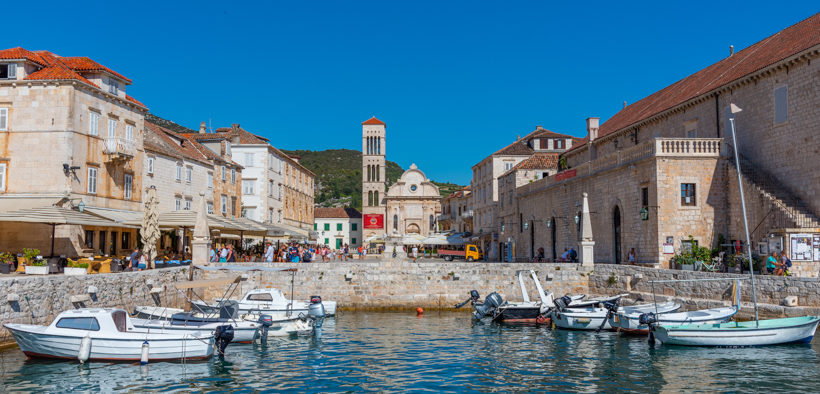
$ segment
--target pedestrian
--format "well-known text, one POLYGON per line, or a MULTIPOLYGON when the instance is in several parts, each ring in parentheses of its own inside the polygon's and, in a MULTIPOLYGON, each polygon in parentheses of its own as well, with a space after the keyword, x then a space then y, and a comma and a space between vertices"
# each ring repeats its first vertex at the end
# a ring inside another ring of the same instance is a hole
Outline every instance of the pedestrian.
POLYGON ((226 262, 236 262, 236 255, 232 244, 228 244, 227 246, 226 259, 225 257, 226 262))
POLYGON ((537 256, 538 262, 540 262, 544 261, 545 257, 545 252, 543 247, 539 247, 537 253, 538 253, 537 256))
POLYGON ((563 261, 565 262, 569 260, 569 252, 567 248, 565 248, 559 259, 559 261, 563 261))
POLYGON ((264 257, 264 261, 267 262, 273 262, 274 256, 274 249, 272 243, 268 242, 264 257))
POLYGON ((417 261, 418 253, 418 247, 415 245, 413 245, 412 249, 413 261, 415 262, 417 261))
POLYGON ((343 260, 346 261, 347 261, 349 253, 349 245, 347 244, 344 245, 343 254, 343 260))
POLYGON ((775 252, 769 256, 766 262, 766 269, 769 274, 779 275, 780 267, 781 264, 778 258, 779 257, 777 252, 775 252))
POLYGON ((366 247, 362 247, 362 259, 366 259, 367 253, 367 249, 366 247))
POLYGON ((575 247, 571 247, 569 251, 569 256, 571 261, 573 262, 577 262, 577 253, 574 248, 575 247))
POLYGON ((627 257, 628 262, 630 265, 634 265, 636 262, 636 256, 635 249, 631 247, 627 257))
POLYGON ((131 266, 131 270, 134 271, 138 268, 139 260, 141 256, 141 254, 138 248, 134 248, 134 249, 129 259, 131 266))

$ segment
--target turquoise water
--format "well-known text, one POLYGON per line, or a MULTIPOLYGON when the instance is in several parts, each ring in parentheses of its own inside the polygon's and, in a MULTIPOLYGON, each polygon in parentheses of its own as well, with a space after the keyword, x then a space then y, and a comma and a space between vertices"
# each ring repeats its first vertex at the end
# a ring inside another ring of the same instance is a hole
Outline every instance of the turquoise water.
POLYGON ((326 321, 320 337, 303 337, 272 341, 267 345, 231 345, 225 358, 190 364, 158 363, 142 367, 132 364, 92 363, 88 365, 63 362, 27 361, 18 348, 0 352, 0 392, 21 391, 63 392, 70 391, 110 392, 114 391, 249 392, 420 392, 535 391, 588 392, 631 390, 645 392, 668 391, 722 391, 815 392, 820 377, 819 344, 759 348, 721 349, 648 346, 644 337, 623 337, 610 333, 555 331, 533 326, 472 325, 468 313, 426 313, 422 319, 407 313, 364 313, 342 312, 337 318, 326 321))

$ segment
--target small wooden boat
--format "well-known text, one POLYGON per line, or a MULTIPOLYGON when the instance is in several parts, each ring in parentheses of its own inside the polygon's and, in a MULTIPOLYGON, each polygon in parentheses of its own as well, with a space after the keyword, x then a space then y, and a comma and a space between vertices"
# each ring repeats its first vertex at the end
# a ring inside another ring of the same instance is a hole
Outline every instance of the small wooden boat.
MULTIPOLYGON (((587 306, 589 307, 579 308, 554 309, 551 316, 556 327, 575 330, 598 330, 603 329, 608 330, 612 328, 609 323, 608 318, 614 312, 605 307, 587 306)), ((654 312, 656 308, 655 304, 643 304, 619 308, 626 314, 639 314, 649 312, 654 312)), ((656 305, 658 313, 667 313, 675 311, 679 309, 681 305, 671 302, 656 305)))
POLYGON ((657 340, 665 344, 691 346, 723 346, 728 347, 761 346, 800 343, 806 344, 811 342, 820 321, 820 316, 803 316, 788 318, 770 319, 755 321, 733 322, 714 324, 662 325, 652 325, 651 330, 657 340))
MULTIPOLYGON (((658 324, 665 325, 702 324, 711 324, 728 322, 737 312, 736 307, 725 307, 721 308, 717 308, 684 312, 664 313, 655 316, 658 324)), ((612 315, 609 319, 609 325, 614 329, 622 333, 635 334, 641 334, 645 335, 649 333, 648 324, 640 324, 640 317, 644 312, 635 312, 629 313, 625 311, 612 315)), ((648 311, 651 313, 655 311, 648 311)))
POLYGON ((207 359, 214 354, 214 334, 202 335, 156 333, 135 327, 127 313, 119 309, 106 309, 85 308, 61 312, 49 326, 7 323, 3 326, 11 332, 21 350, 30 358, 50 358, 86 361, 141 361, 145 345, 147 353, 147 361, 169 361, 207 359))

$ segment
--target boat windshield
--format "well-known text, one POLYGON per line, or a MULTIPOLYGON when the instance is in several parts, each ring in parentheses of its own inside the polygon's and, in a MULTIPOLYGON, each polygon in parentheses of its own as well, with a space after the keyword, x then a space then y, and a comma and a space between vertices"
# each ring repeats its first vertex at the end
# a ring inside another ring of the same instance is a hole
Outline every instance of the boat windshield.
POLYGON ((92 317, 65 317, 67 318, 62 318, 56 323, 56 327, 58 328, 77 329, 82 330, 99 331, 100 327, 96 318, 92 317))
POLYGON ((247 298, 248 301, 271 301, 273 300, 271 295, 267 293, 258 293, 254 294, 249 294, 247 298))
POLYGON ((116 329, 120 332, 126 332, 126 311, 118 310, 111 313, 112 318, 114 322, 116 329))

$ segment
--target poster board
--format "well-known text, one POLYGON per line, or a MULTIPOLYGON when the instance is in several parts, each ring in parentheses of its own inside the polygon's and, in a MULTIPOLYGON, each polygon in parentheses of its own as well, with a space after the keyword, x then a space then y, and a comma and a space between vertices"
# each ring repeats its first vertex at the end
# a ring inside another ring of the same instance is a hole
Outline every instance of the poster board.
POLYGON ((813 238, 811 234, 790 234, 790 259, 793 261, 811 261, 813 258, 813 238))
POLYGON ((814 234, 813 237, 814 256, 814 260, 816 261, 820 261, 820 234, 814 234))

